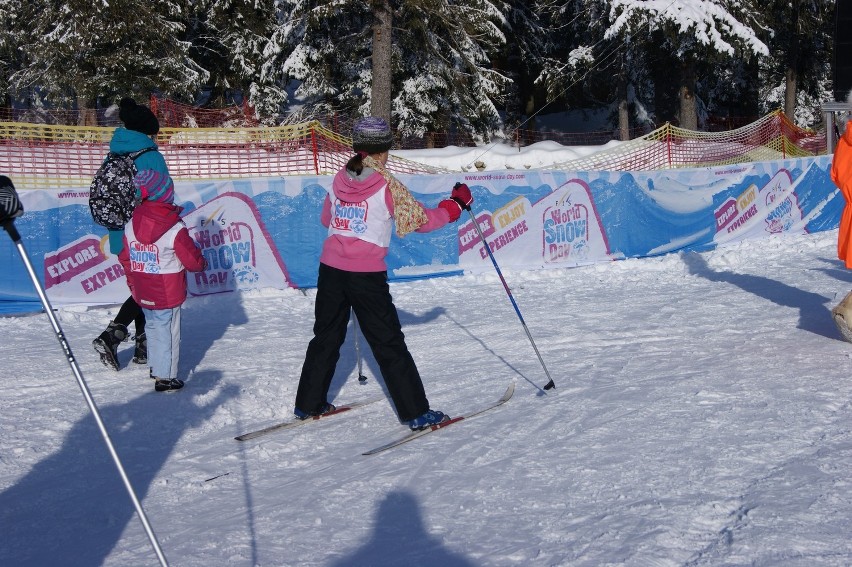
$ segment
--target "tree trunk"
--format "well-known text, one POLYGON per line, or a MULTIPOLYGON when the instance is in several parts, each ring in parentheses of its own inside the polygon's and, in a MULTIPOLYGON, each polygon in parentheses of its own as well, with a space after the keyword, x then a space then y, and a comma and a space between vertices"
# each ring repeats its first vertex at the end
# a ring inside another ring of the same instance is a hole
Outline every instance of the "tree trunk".
POLYGON ((622 71, 618 81, 618 118, 620 138, 621 141, 630 141, 629 105, 627 98, 627 79, 622 71))
POLYGON ((683 68, 683 75, 681 79, 681 85, 678 92, 680 105, 679 116, 679 126, 686 129, 698 131, 696 102, 695 97, 695 71, 693 62, 685 62, 683 68))
POLYGON ((792 29, 796 30, 795 35, 791 40, 791 44, 789 53, 785 78, 784 113, 791 121, 794 121, 796 104, 799 49, 799 36, 800 2, 793 2, 793 22, 792 29))
POLYGON ((77 119, 77 126, 98 126, 97 119, 97 113, 95 109, 88 106, 87 101, 83 98, 77 97, 76 101, 78 110, 77 119))
POLYGON ((784 108, 785 115, 792 121, 794 121, 796 107, 797 85, 797 74, 794 68, 788 67, 785 73, 785 85, 784 108))
POLYGON ((525 114, 528 118, 525 124, 527 130, 535 131, 536 129, 535 107, 536 107, 534 94, 530 94, 525 104, 524 111, 525 114))
POLYGON ((373 116, 380 117, 391 123, 391 100, 392 76, 391 59, 392 37, 392 10, 388 0, 373 0, 373 7, 374 20, 372 28, 373 36, 372 59, 371 112, 373 116))

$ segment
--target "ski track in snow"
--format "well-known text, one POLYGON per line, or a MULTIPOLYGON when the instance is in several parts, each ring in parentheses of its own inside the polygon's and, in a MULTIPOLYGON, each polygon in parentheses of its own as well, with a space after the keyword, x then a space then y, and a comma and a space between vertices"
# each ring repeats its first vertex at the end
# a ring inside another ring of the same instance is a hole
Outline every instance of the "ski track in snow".
MULTIPOLYGON (((299 428, 240 443, 233 436, 290 418, 300 368, 313 323, 313 291, 268 291, 190 299, 184 307, 182 359, 188 386, 175 394, 156 394, 145 369, 131 364, 117 373, 102 366, 89 344, 117 311, 117 307, 60 309, 60 322, 165 554, 173 565, 346 566, 351 565, 558 566, 839 566, 852 564, 850 392, 852 345, 841 341, 828 312, 852 286, 852 274, 836 260, 834 232, 746 241, 707 253, 675 254, 568 269, 503 273, 557 388, 544 393, 547 378, 497 277, 491 273, 390 284, 407 339, 433 407, 452 414, 474 409, 499 397, 511 380, 517 383, 514 399, 498 409, 373 457, 359 454, 405 432, 386 400, 299 428)), ((45 315, 0 318, 0 335, 7 385, 0 393, 0 512, 2 565, 155 565, 156 559, 45 315)), ((353 338, 349 334, 332 388, 332 402, 380 396, 384 391, 365 341, 360 340, 367 383, 359 385, 353 338)), ((128 364, 133 345, 125 343, 119 357, 128 364)))

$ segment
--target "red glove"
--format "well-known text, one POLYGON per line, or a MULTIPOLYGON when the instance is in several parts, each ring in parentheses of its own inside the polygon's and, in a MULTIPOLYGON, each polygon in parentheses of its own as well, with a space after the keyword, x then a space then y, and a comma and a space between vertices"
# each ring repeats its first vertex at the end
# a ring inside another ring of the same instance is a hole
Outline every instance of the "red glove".
POLYGON ((451 198, 460 202, 463 209, 468 210, 473 201, 473 197, 469 188, 465 183, 456 183, 451 194, 451 198))
POLYGON ((449 214, 449 218, 450 222, 454 222, 458 220, 461 214, 462 210, 469 210, 473 199, 470 190, 467 185, 457 182, 452 191, 450 199, 443 200, 439 203, 439 207, 445 209, 449 214))

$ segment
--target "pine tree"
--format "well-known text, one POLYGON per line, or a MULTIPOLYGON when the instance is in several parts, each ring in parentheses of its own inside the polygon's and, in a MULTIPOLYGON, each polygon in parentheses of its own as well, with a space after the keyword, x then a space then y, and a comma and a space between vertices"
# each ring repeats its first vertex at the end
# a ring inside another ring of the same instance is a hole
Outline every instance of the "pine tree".
POLYGON ((675 2, 658 2, 634 0, 575 0, 557 6, 554 22, 571 31, 562 35, 569 40, 562 48, 564 56, 551 58, 538 81, 546 85, 551 99, 563 93, 597 105, 611 105, 617 115, 622 139, 628 134, 628 108, 635 117, 650 116, 649 109, 653 109, 657 121, 673 120, 690 129, 698 129, 699 110, 706 112, 711 104, 710 94, 724 88, 731 92, 730 100, 736 100, 741 86, 743 62, 754 61, 755 55, 768 55, 768 50, 751 27, 760 24, 746 8, 748 0, 679 0, 675 2), (579 96, 575 85, 583 91, 579 96))
POLYGON ((482 0, 470 0, 464 3, 411 0, 402 3, 396 15, 399 31, 394 42, 399 52, 395 82, 397 93, 394 99, 394 114, 400 117, 400 129, 405 134, 418 136, 433 130, 440 131, 458 128, 481 140, 500 128, 501 120, 497 105, 501 103, 509 78, 491 65, 491 59, 506 42, 503 30, 508 25, 503 15, 508 12, 508 4, 482 0))
POLYGON ((369 105, 365 103, 369 96, 369 58, 370 52, 368 7, 366 3, 347 0, 340 2, 309 0, 279 0, 279 21, 270 39, 264 66, 264 73, 271 73, 277 67, 285 78, 296 83, 295 96, 316 115, 341 113, 357 115, 369 113, 369 105))
POLYGON ((747 59, 756 55, 768 55, 769 51, 749 24, 757 25, 753 12, 748 10, 750 0, 680 0, 676 2, 643 2, 639 0, 610 0, 613 17, 613 22, 604 34, 604 38, 621 37, 646 38, 655 37, 663 42, 663 49, 675 54, 679 64, 679 84, 677 89, 679 105, 678 116, 681 127, 698 130, 696 86, 702 66, 709 68, 735 58, 747 59))
POLYGON ((484 141, 507 125, 533 127, 535 115, 544 108, 608 108, 624 139, 630 133, 630 120, 670 120, 690 128, 700 127, 704 116, 713 112, 755 114, 782 106, 799 124, 812 125, 819 121, 819 101, 829 98, 834 0, 469 0, 164 0, 139 4, 128 0, 0 0, 0 94, 7 99, 32 96, 34 105, 43 102, 83 110, 128 94, 144 101, 152 93, 193 101, 202 87, 212 91, 215 105, 227 104, 226 92, 241 92, 263 117, 280 120, 281 112, 295 113, 303 107, 309 115, 339 114, 350 120, 369 113, 389 117, 401 136, 419 137, 454 130, 484 141), (286 87, 295 87, 301 107, 289 104, 286 87))
POLYGON ((0 27, 0 94, 5 99, 10 99, 15 93, 10 78, 24 67, 25 63, 20 47, 30 41, 28 30, 26 23, 31 20, 35 13, 33 4, 27 0, 0 0, 0 22, 4 22, 0 27))
POLYGON ((543 89, 535 84, 535 78, 541 74, 547 55, 554 50, 557 34, 553 34, 546 28, 551 9, 556 0, 507 0, 504 4, 506 13, 503 31, 506 37, 496 56, 491 57, 493 66, 506 76, 504 99, 504 122, 507 129, 506 134, 511 140, 518 129, 535 130, 537 112, 546 106, 548 102, 543 94, 543 89))
POLYGON ((17 92, 36 86, 45 93, 49 101, 64 106, 76 105, 81 111, 94 105, 98 97, 116 98, 126 95, 134 96, 144 101, 155 90, 176 97, 194 92, 206 77, 206 72, 187 59, 189 44, 180 39, 185 29, 180 20, 187 10, 183 0, 163 0, 159 2, 132 2, 128 0, 42 0, 22 3, 27 7, 26 18, 17 17, 11 33, 18 34, 21 57, 18 68, 10 75, 9 86, 17 92))
POLYGON ((825 100, 833 100, 829 85, 831 74, 829 53, 833 50, 833 39, 835 0, 771 0, 763 3, 762 11, 765 15, 769 29, 764 37, 774 57, 764 59, 761 66, 761 79, 765 112, 781 106, 787 116, 804 125, 815 126, 821 122, 820 103, 825 100))
MULTIPOLYGON (((471 0, 465 3, 428 0, 390 0, 393 36, 391 43, 390 63, 392 115, 401 136, 421 136, 428 131, 441 131, 457 127, 470 134, 484 137, 498 127, 500 117, 495 104, 501 97, 507 77, 491 68, 490 58, 506 39, 498 26, 504 22, 500 5, 484 0, 471 0)), ((295 94, 311 105, 315 111, 360 116, 372 113, 373 83, 373 4, 352 0, 281 0, 283 20, 271 41, 271 49, 280 50, 281 65, 288 76, 301 82, 295 94)))
POLYGON ((561 43, 554 41, 537 82, 545 86, 549 101, 564 100, 571 108, 609 108, 612 125, 617 125, 621 139, 629 139, 631 130, 631 116, 635 120, 647 121, 647 108, 653 98, 654 85, 650 75, 651 64, 649 60, 648 43, 643 37, 635 37, 628 31, 606 37, 606 33, 614 21, 608 0, 573 0, 551 5, 548 12, 549 32, 552 37, 561 39, 561 43))
POLYGON ((281 113, 287 101, 282 75, 273 68, 264 69, 268 51, 269 40, 276 26, 276 0, 204 0, 193 4, 195 11, 187 22, 189 30, 188 38, 192 43, 191 57, 209 73, 209 80, 205 86, 211 91, 211 99, 217 107, 230 104, 231 96, 240 95, 246 97, 259 117, 275 117, 281 113))

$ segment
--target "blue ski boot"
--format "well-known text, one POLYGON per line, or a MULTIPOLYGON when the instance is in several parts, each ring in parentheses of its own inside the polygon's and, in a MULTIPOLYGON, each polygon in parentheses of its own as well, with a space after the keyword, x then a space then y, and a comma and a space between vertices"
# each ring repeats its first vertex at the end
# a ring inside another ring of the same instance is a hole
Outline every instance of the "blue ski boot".
POLYGON ((434 425, 450 420, 450 417, 442 412, 435 410, 428 410, 426 413, 408 422, 410 429, 414 431, 422 430, 434 425))

